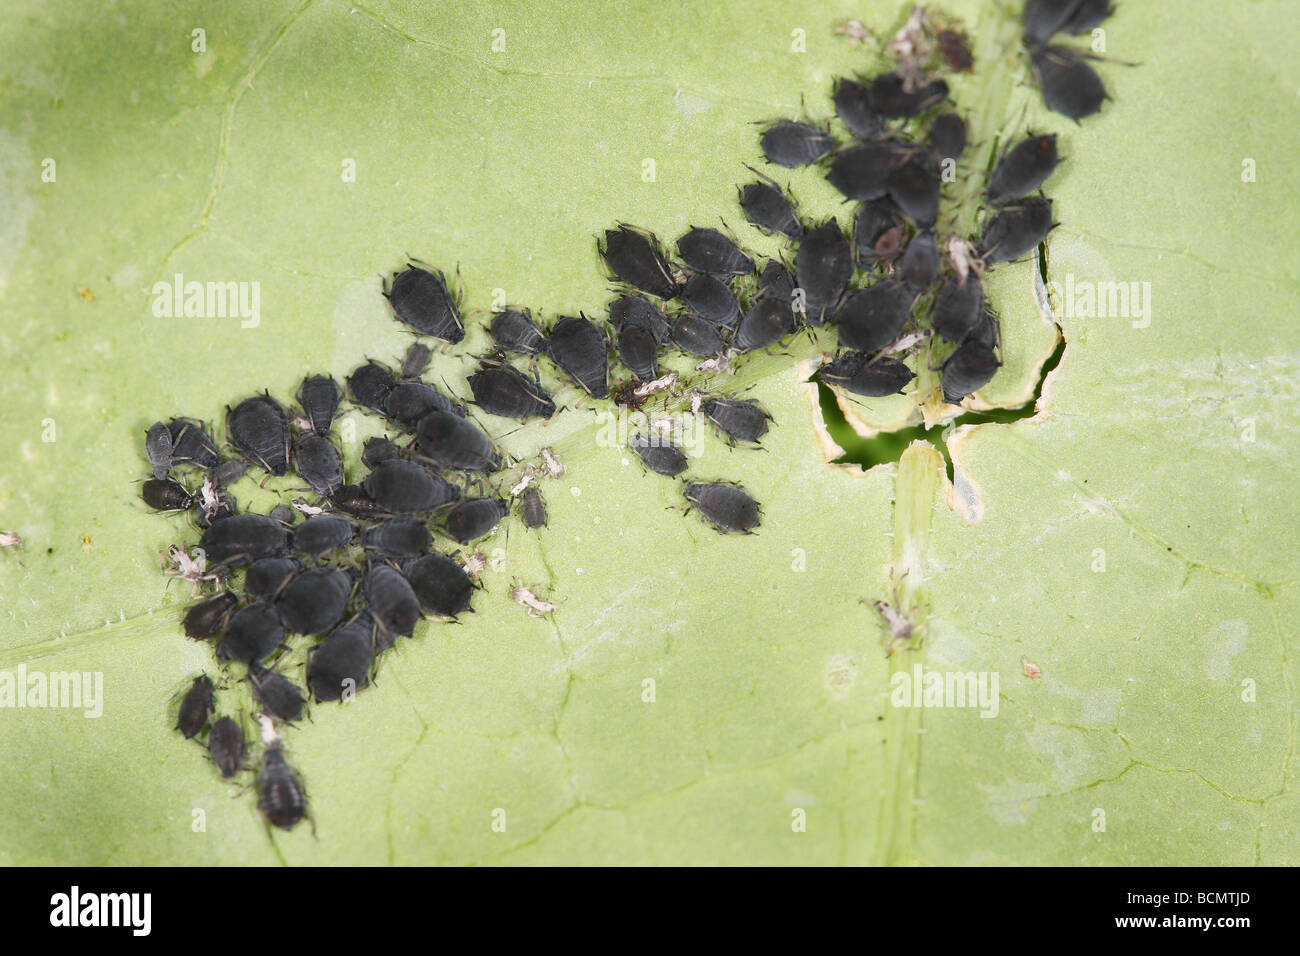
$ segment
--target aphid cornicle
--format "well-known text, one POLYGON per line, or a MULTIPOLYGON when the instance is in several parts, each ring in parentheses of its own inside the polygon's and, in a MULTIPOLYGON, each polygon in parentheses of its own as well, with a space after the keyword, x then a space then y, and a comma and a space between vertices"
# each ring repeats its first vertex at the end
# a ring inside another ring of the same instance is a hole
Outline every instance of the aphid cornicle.
POLYGON ((194 499, 182 484, 170 478, 150 478, 145 481, 142 487, 141 497, 149 507, 159 511, 185 510, 193 505, 194 499))
POLYGON ((297 473, 318 495, 328 496, 344 484, 343 462, 328 438, 314 432, 299 437, 295 440, 293 464, 297 473))
MULTIPOLYGON (((429 513, 459 498, 459 489, 415 462, 398 459, 390 459, 379 463, 362 482, 363 489, 381 512, 396 515, 412 515, 429 513)), ((465 421, 451 414, 450 419, 460 422, 465 421)), ((433 412, 431 416, 446 413, 433 412)))
POLYGON ((903 388, 916 376, 902 361, 888 357, 873 358, 871 354, 863 352, 849 352, 822 366, 819 377, 826 385, 844 388, 848 391, 864 397, 883 397, 902 392, 903 388))
POLYGON ((882 119, 872 108, 870 91, 863 85, 853 80, 842 78, 836 81, 833 100, 837 114, 851 134, 860 139, 872 139, 881 134, 885 128, 882 119))
POLYGON ((255 561, 245 570, 244 587, 244 594, 247 601, 273 600, 293 577, 304 569, 303 563, 294 558, 280 557, 270 557, 255 561))
POLYGON ((357 368, 347 379, 348 390, 354 403, 381 413, 385 411, 386 399, 396 384, 391 368, 370 359, 367 363, 357 368))
POLYGON ((380 628, 389 633, 410 636, 421 616, 421 604, 411 585, 403 575, 394 568, 386 564, 374 564, 367 572, 363 581, 362 590, 367 605, 380 628))
POLYGON ((660 438, 652 434, 648 435, 638 433, 629 437, 629 447, 641 460, 649 470, 666 477, 674 477, 685 471, 689 465, 683 450, 665 438, 660 438))
POLYGON ((357 531, 356 525, 347 518, 332 514, 321 514, 309 518, 294 528, 292 534, 292 546, 294 551, 312 557, 316 557, 345 547, 351 542, 357 531))
POLYGON ((266 601, 258 601, 238 610, 231 616, 219 644, 219 656, 226 660, 249 662, 266 658, 276 651, 283 642, 285 633, 280 614, 274 605, 266 601))
POLYGON ((835 220, 831 219, 809 232, 800 244, 796 257, 796 271, 799 287, 804 291, 807 320, 810 325, 821 326, 829 315, 833 314, 848 287, 853 271, 852 253, 847 239, 835 220))
POLYGON ((205 640, 213 638, 223 630, 230 615, 238 605, 237 597, 229 591, 223 591, 190 607, 186 613, 183 624, 186 635, 194 640, 205 640))
POLYGON ((421 382, 403 382, 394 386, 388 393, 383 404, 383 412, 389 420, 407 430, 413 430, 425 415, 434 410, 464 415, 462 411, 456 403, 434 387, 421 382))
POLYGON ((726 283, 712 275, 698 274, 690 278, 684 285, 681 295, 682 301, 691 311, 717 326, 734 329, 741 319, 740 307, 735 295, 726 283))
POLYGON ((780 121, 769 126, 760 137, 761 148, 768 161, 789 168, 802 166, 815 162, 831 152, 837 144, 829 132, 811 124, 788 121, 780 121))
POLYGON ((493 315, 489 328, 489 333, 499 348, 509 352, 530 356, 543 354, 546 350, 548 343, 545 335, 533 320, 529 311, 525 309, 506 309, 493 315))
POLYGON ((686 486, 684 495, 688 503, 721 533, 749 533, 760 524, 759 504, 743 488, 723 482, 708 483, 691 483, 686 486))
POLYGON ((984 194, 991 205, 1000 206, 1028 195, 1038 189, 1050 176, 1060 162, 1055 134, 1030 136, 1006 152, 1000 159, 994 169, 984 194))
POLYGON ((352 582, 346 573, 334 568, 316 568, 297 575, 284 586, 273 602, 287 631, 310 635, 324 634, 333 628, 343 617, 352 594, 352 582))
POLYGON ((495 498, 467 498, 459 502, 450 509, 445 516, 443 526, 446 532, 459 543, 466 544, 490 533, 508 512, 505 502, 495 498))
POLYGON ((200 543, 209 562, 232 567, 250 563, 264 557, 276 557, 284 555, 288 549, 288 532, 280 523, 267 516, 252 514, 233 515, 211 525, 203 534, 200 543))
POLYGON ((701 411, 726 438, 733 444, 737 442, 756 442, 768 431, 768 421, 772 418, 757 402, 750 400, 728 399, 711 399, 701 404, 701 411))
POLYGON ((230 440, 249 460, 276 476, 284 475, 288 471, 290 434, 288 418, 281 405, 267 394, 246 399, 229 411, 227 418, 227 433, 230 440))
MULTIPOLYGON (((499 470, 502 464, 500 455, 495 451, 486 435, 470 421, 454 414, 435 411, 423 417, 417 429, 417 446, 421 454, 439 467, 454 471, 489 473, 499 470)), ((374 488, 367 486, 367 490, 382 507, 384 503, 374 488)), ((399 463, 395 461, 381 462, 378 469, 395 468, 399 463)), ((439 501, 434 507, 459 497, 458 493, 439 501)))
POLYGON ((434 552, 403 563, 403 573, 417 597, 420 606, 425 612, 444 618, 453 618, 469 609, 474 588, 473 583, 463 567, 445 555, 434 552))
POLYGON ((305 378, 300 387, 296 398, 313 430, 318 436, 325 436, 329 434, 340 401, 341 395, 337 382, 330 376, 317 375, 305 378))
POLYGON ((748 184, 740 188, 739 202, 746 219, 752 224, 766 232, 780 234, 791 240, 799 240, 804 231, 793 202, 779 186, 770 180, 748 184))
POLYGON ((171 470, 172 456, 172 435, 166 424, 162 422, 156 422, 146 431, 145 449, 153 471, 154 480, 164 480, 171 470))
POLYGON ((675 346, 688 354, 704 357, 716 356, 725 350, 726 344, 715 326, 700 316, 687 312, 679 316, 672 326, 671 340, 675 346))
POLYGON ((910 316, 916 293, 899 279, 887 279, 851 294, 838 314, 838 340, 841 348, 858 351, 873 352, 883 348, 896 339, 910 316))
POLYGON ((334 630, 310 652, 307 663, 306 680, 309 689, 317 701, 341 700, 345 694, 359 690, 367 685, 374 662, 375 646, 373 617, 367 612, 363 612, 334 630))
POLYGON ((234 777, 241 768, 246 750, 245 738, 242 726, 229 716, 223 716, 212 724, 209 731, 208 746, 210 756, 224 778, 234 777))
POLYGON ((942 366, 941 385, 945 402, 957 405, 968 395, 978 390, 991 381, 1001 364, 992 347, 981 341, 968 340, 949 356, 942 366))
POLYGON ((268 822, 277 828, 290 830, 306 816, 307 796, 299 775, 286 761, 280 741, 276 739, 266 747, 262 764, 257 774, 258 806, 268 822))
POLYGON ((362 531, 361 542, 363 548, 388 558, 399 559, 416 556, 428 552, 431 542, 430 534, 426 525, 420 521, 393 519, 362 531))
POLYGON ((180 465, 208 468, 216 467, 220 459, 215 443, 207 431, 203 422, 185 418, 173 418, 168 425, 172 443, 171 460, 173 466, 180 465))
POLYGON ((477 405, 489 414, 513 419, 549 418, 556 413, 556 405, 540 384, 509 365, 483 365, 467 379, 477 405))
POLYGON ((1077 53, 1063 46, 1050 46, 1032 53, 1032 62, 1037 74, 1045 105, 1050 109, 1076 121, 1099 112, 1108 96, 1102 79, 1077 53))
MULTIPOLYGON (((620 225, 618 229, 605 231, 603 246, 598 243, 598 250, 615 275, 621 280, 636 288, 662 299, 671 299, 676 295, 677 289, 672 270, 652 237, 630 226, 620 225)), ((550 337, 554 346, 554 330, 550 337)))
POLYGON ((907 91, 904 78, 896 73, 884 73, 874 79, 870 90, 871 106, 876 113, 889 119, 904 119, 914 117, 944 100, 949 94, 948 84, 943 79, 937 79, 911 92, 907 91))
POLYGON ((554 325, 549 334, 549 355, 571 380, 594 398, 601 399, 608 397, 609 392, 608 371, 608 354, 604 337, 599 328, 586 317, 563 317, 554 325))
POLYGON ((196 677, 181 702, 176 727, 186 739, 192 738, 202 730, 215 708, 215 694, 213 682, 205 673, 196 677))
POLYGON ((548 517, 545 503, 538 489, 531 485, 523 491, 521 505, 521 514, 524 522, 527 527, 534 529, 546 526, 548 517))
POLYGON ((985 223, 980 240, 981 253, 986 263, 990 264, 1003 261, 1012 261, 1031 252, 1045 239, 1052 228, 1052 201, 1048 199, 1034 198, 1003 207, 985 223))
POLYGON ((293 722, 301 719, 304 702, 304 698, 299 688, 291 681, 280 673, 266 668, 255 661, 248 665, 248 678, 253 687, 254 695, 262 706, 262 712, 285 722, 293 722))
POLYGON ((717 229, 694 227, 677 241, 677 248, 682 261, 690 268, 699 273, 722 277, 745 275, 753 271, 755 263, 732 240, 717 229))
POLYGON ((394 274, 386 295, 396 318, 422 334, 442 339, 451 343, 459 343, 465 335, 457 302, 448 289, 445 277, 441 271, 430 271, 408 263, 408 269, 394 274))

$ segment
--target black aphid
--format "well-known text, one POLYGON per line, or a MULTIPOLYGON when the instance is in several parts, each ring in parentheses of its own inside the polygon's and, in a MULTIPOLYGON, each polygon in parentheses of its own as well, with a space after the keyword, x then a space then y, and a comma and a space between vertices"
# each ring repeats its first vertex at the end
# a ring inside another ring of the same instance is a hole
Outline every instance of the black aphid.
POLYGON ((177 418, 170 421, 168 427, 172 442, 171 461, 173 466, 184 465, 206 468, 211 468, 217 465, 220 459, 215 443, 201 421, 182 418, 177 418))
POLYGON ((384 508, 380 507, 367 493, 364 488, 358 485, 344 485, 331 496, 330 502, 334 509, 354 517, 364 519, 385 517, 387 513, 384 508))
POLYGON ((956 404, 991 381, 1000 366, 993 348, 981 341, 968 340, 949 356, 942 366, 941 383, 945 402, 956 404))
POLYGON ((230 440, 247 458, 273 475, 284 475, 288 470, 290 433, 288 419, 281 405, 267 394, 246 399, 229 412, 227 418, 227 433, 230 440))
POLYGON ((311 557, 315 557, 344 548, 350 543, 356 533, 356 526, 350 519, 334 514, 313 515, 294 528, 292 534, 292 546, 294 551, 311 557))
MULTIPOLYGON (((603 248, 598 242, 598 249, 611 269, 618 278, 636 288, 662 299, 670 299, 676 295, 677 289, 672 276, 672 270, 653 237, 626 225, 621 225, 617 230, 606 230, 603 248)), ((554 348, 554 329, 551 336, 554 348)))
POLYGON ((759 278, 758 297, 765 299, 771 298, 780 300, 787 304, 791 302, 795 286, 795 280, 793 275, 783 263, 776 260, 770 260, 765 266, 759 278))
POLYGON ((205 673, 195 678, 190 688, 182 699, 178 713, 178 721, 176 727, 186 739, 192 738, 202 730, 214 708, 215 695, 213 682, 205 673))
POLYGON ((233 567, 250 563, 264 557, 276 557, 284 555, 288 549, 288 532, 280 523, 267 516, 252 514, 243 514, 229 517, 210 526, 201 537, 200 544, 209 562, 233 567))
MULTIPOLYGON (((425 514, 459 498, 459 489, 415 462, 392 459, 379 463, 364 480, 361 486, 382 512, 397 515, 425 514)), ((450 414, 447 418, 460 422, 466 421, 450 414)), ((435 411, 430 417, 444 414, 435 411)))
POLYGON ((409 264, 406 270, 393 276, 390 287, 386 294, 396 318, 422 334, 432 336, 453 343, 460 342, 464 336, 464 329, 459 312, 458 304, 448 289, 444 274, 440 271, 430 271, 409 264))
POLYGON ((1102 79, 1082 57, 1065 47, 1051 46, 1032 54, 1032 62, 1038 74, 1040 87, 1045 104, 1050 109, 1076 121, 1099 112, 1108 95, 1102 79))
POLYGON ((357 368, 347 379, 348 390, 354 403, 379 412, 384 412, 387 398, 396 383, 391 369, 383 364, 371 360, 357 368))
POLYGON ((908 320, 916 293, 900 280, 891 278, 851 294, 840 311, 838 318, 838 339, 841 348, 858 351, 874 352, 885 347, 895 340, 908 320))
POLYGON ((431 350, 421 342, 414 342, 408 348, 403 359, 400 374, 403 379, 417 379, 429 364, 431 357, 431 350))
POLYGON ((262 764, 257 774, 258 795, 258 806, 268 822, 280 829, 290 830, 305 817, 307 806, 307 796, 299 775, 285 760, 281 743, 277 740, 266 747, 262 764))
POLYGON ((241 768, 246 750, 245 738, 242 726, 230 716, 223 716, 212 724, 209 731, 208 746, 210 756, 224 778, 234 777, 241 768))
POLYGON ((936 295, 931 314, 931 326, 937 334, 952 342, 963 342, 979 322, 984 304, 983 286, 976 276, 968 276, 964 281, 954 275, 944 283, 936 295))
POLYGON ((365 576, 362 587, 367 605, 381 629, 391 634, 410 636, 421 616, 421 604, 411 585, 404 576, 391 566, 384 564, 376 564, 371 567, 365 576))
POLYGON ((658 377, 658 343, 653 333, 642 325, 627 323, 617 330, 616 343, 620 359, 639 381, 651 381, 658 377))
POLYGON ((875 111, 872 106, 870 91, 861 84, 852 80, 840 78, 836 83, 833 98, 836 112, 851 134, 860 139, 872 139, 883 133, 884 127, 882 119, 875 111))
POLYGON ((268 516, 277 521, 287 528, 295 522, 297 514, 296 510, 288 504, 282 503, 272 508, 268 516))
POLYGON ((726 344, 715 326, 700 316, 687 312, 678 317, 672 327, 671 338, 674 345, 687 354, 705 357, 716 356, 725 350, 726 344))
POLYGON ((741 315, 739 304, 735 295, 727 284, 714 276, 705 274, 697 274, 689 279, 683 288, 681 295, 682 302, 696 314, 716 325, 733 329, 739 323, 741 315))
POLYGON ((422 522, 410 520, 389 520, 362 532, 361 543, 364 548, 388 558, 403 559, 426 553, 429 549, 431 541, 428 529, 422 522))
POLYGON ((404 563, 403 572, 415 593, 421 608, 428 613, 445 618, 452 618, 469 609, 474 585, 463 567, 441 553, 432 553, 404 563))
POLYGON ((162 480, 166 478, 171 470, 172 456, 172 435, 166 424, 162 422, 156 422, 147 430, 145 444, 146 453, 149 459, 155 479, 162 480))
POLYGON ((242 458, 234 458, 220 462, 210 470, 209 474, 215 487, 219 489, 225 488, 239 479, 248 471, 249 463, 242 458))
POLYGON ((506 351, 526 355, 538 355, 545 352, 548 344, 546 336, 534 322, 528 310, 508 309, 494 314, 489 329, 490 335, 499 347, 506 351))
POLYGON ((230 615, 239 603, 234 594, 229 591, 223 591, 190 607, 186 613, 183 624, 186 635, 194 640, 205 640, 213 638, 223 630, 230 615))
POLYGON ((712 399, 704 402, 700 409, 713 424, 731 443, 740 442, 757 442, 768 429, 768 421, 772 418, 757 402, 750 400, 728 399, 712 399))
POLYGON ((989 204, 1000 206, 1030 194, 1039 188, 1050 176, 1060 161, 1056 134, 1031 136, 1006 152, 998 162, 991 175, 985 194, 989 204))
POLYGON ((374 619, 368 612, 363 612, 333 631, 311 651, 307 663, 306 680, 309 689, 317 701, 339 700, 346 694, 350 695, 368 684, 375 654, 374 619))
POLYGON ((878 200, 862 203, 855 218, 853 241, 854 262, 862 269, 872 269, 878 262, 893 260, 902 248, 906 233, 906 227, 901 214, 891 198, 885 197, 878 200))
POLYGON ((241 661, 246 663, 268 657, 278 649, 284 640, 285 632, 279 611, 270 602, 260 601, 239 609, 230 618, 219 644, 219 654, 223 659, 241 661))
POLYGON ((888 178, 889 194, 901 211, 920 226, 931 226, 937 217, 940 197, 940 182, 936 175, 922 162, 910 161, 892 172, 888 178))
POLYGON ((832 219, 810 231, 801 243, 796 256, 796 272, 799 286, 804 292, 808 324, 815 326, 823 325, 827 317, 833 314, 846 290, 853 273, 853 260, 849 243, 836 221, 832 219))
POLYGON ((141 496, 147 505, 155 510, 166 511, 185 510, 193 505, 194 499, 184 486, 171 478, 149 478, 143 484, 141 496))
POLYGON ((928 286, 937 279, 939 268, 939 255, 936 232, 932 229, 917 232, 910 241, 899 264, 899 275, 904 283, 917 289, 928 286))
POLYGON ((789 168, 802 166, 815 162, 831 152, 836 146, 835 139, 829 132, 811 124, 788 121, 781 121, 769 126, 762 134, 760 140, 762 151, 769 162, 789 168))
POLYGON ((827 180, 846 197, 853 200, 868 200, 880 198, 889 191, 889 176, 915 152, 915 148, 899 143, 882 141, 866 143, 851 147, 838 153, 832 161, 826 176, 827 180))
POLYGON ((374 468, 379 462, 399 457, 399 448, 390 440, 383 437, 372 437, 365 440, 362 452, 362 462, 369 468, 374 468))
POLYGON ((936 40, 939 46, 941 54, 949 70, 956 72, 970 72, 974 62, 968 38, 963 32, 951 29, 941 29, 936 32, 936 40))
POLYGON ((697 272, 722 277, 744 275, 754 271, 754 262, 732 240, 717 229, 694 227, 679 239, 677 245, 678 253, 686 265, 697 272))
POLYGON ((933 120, 929 131, 927 141, 934 154, 939 160, 959 158, 964 151, 968 140, 966 123, 957 113, 942 113, 933 120))
POLYGON ((338 452, 327 438, 313 432, 297 437, 294 448, 294 466, 298 475, 319 495, 328 496, 344 484, 343 464, 338 452))
POLYGON ((792 240, 800 239, 804 231, 794 204, 781 188, 770 181, 746 184, 740 191, 740 205, 748 221, 766 232, 781 234, 792 240))
POLYGON ((504 501, 494 498, 469 498, 459 502, 448 511, 444 520, 444 529, 453 539, 462 544, 466 544, 490 533, 508 512, 508 507, 504 501))
POLYGON ((980 240, 981 254, 987 263, 1014 260, 1034 250, 1046 237, 1052 228, 1052 203, 1050 199, 1034 198, 1004 207, 986 222, 980 240))
POLYGON ((760 518, 758 502, 740 487, 722 482, 710 483, 692 483, 687 485, 684 492, 686 500, 708 521, 720 531, 726 533, 748 533, 758 526, 760 518))
POLYGON ((865 397, 882 397, 898 393, 914 378, 914 373, 902 362, 893 358, 885 357, 874 359, 869 353, 859 352, 847 353, 824 365, 820 370, 820 378, 827 385, 836 386, 865 397))
POLYGON ((795 330, 795 318, 788 297, 775 297, 758 299, 741 321, 733 343, 736 349, 743 352, 766 348, 779 342, 787 335, 795 330))
POLYGON ((261 705, 262 712, 283 721, 291 722, 299 720, 302 715, 304 698, 299 688, 280 673, 266 668, 255 661, 248 666, 248 678, 253 687, 255 696, 261 705))
POLYGON ((549 332, 549 355, 575 383, 594 398, 607 398, 609 393, 608 372, 608 357, 605 340, 599 328, 584 317, 562 317, 549 332))
POLYGON ((640 458, 647 468, 656 473, 668 477, 674 477, 685 471, 688 466, 687 458, 681 448, 671 442, 666 436, 662 437, 653 434, 634 434, 629 439, 629 447, 640 458))
POLYGON ((522 518, 526 526, 534 529, 546 526, 548 518, 547 509, 539 490, 534 485, 528 485, 522 494, 521 507, 522 518))
POLYGON ((510 365, 485 365, 469 376, 468 381, 476 403, 488 414, 514 419, 549 418, 555 414, 556 407, 549 394, 535 381, 510 365))
POLYGON ((986 306, 982 314, 966 340, 978 342, 991 349, 1000 348, 1001 344, 1001 334, 999 318, 986 306))
POLYGON ((948 85, 943 79, 937 79, 913 91, 908 91, 903 77, 895 73, 887 73, 875 77, 871 87, 871 105, 875 112, 884 117, 894 119, 902 119, 914 117, 944 100, 950 91, 948 85))
POLYGON ((273 600, 293 577, 304 569, 302 563, 296 559, 284 557, 262 558, 252 563, 245 572, 244 585, 244 596, 251 602, 262 600, 273 600))
MULTIPOLYGON (((425 416, 417 430, 417 443, 420 453, 438 466, 449 470, 488 473, 500 470, 502 457, 493 449, 488 437, 471 422, 457 415, 434 411, 425 416)), ((402 463, 390 461, 381 463, 379 468, 393 468, 402 463)), ((374 489, 367 485, 366 489, 378 502, 383 503, 374 489)), ((434 507, 451 500, 455 500, 456 495, 449 498, 444 497, 434 507)))
POLYGON ((653 335, 657 343, 661 345, 669 340, 670 332, 670 325, 664 313, 655 305, 642 297, 628 294, 620 297, 611 304, 609 311, 610 322, 617 331, 632 326, 644 328, 653 335))
POLYGON ((1112 12, 1111 0, 1026 0, 1023 15, 1024 35, 1031 47, 1040 47, 1059 31, 1077 34, 1088 31, 1106 19, 1112 12))
POLYGON ((304 379, 297 394, 296 398, 313 430, 317 435, 324 436, 329 434, 341 397, 339 386, 331 376, 317 375, 304 379))
POLYGON ((288 632, 312 635, 324 634, 333 628, 343 617, 352 592, 352 581, 344 571, 333 568, 316 568, 297 575, 280 591, 274 603, 288 632))
POLYGON ((386 397, 383 410, 387 418, 396 424, 408 430, 413 430, 424 416, 433 410, 463 415, 463 410, 451 399, 432 386, 419 382, 403 382, 393 387, 386 397))

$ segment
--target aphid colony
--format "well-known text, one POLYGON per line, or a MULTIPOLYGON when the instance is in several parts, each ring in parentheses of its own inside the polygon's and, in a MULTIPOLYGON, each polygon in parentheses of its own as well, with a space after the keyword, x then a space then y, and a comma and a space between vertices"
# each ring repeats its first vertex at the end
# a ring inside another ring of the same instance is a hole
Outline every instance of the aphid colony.
MULTIPOLYGON (((655 397, 665 404, 684 399, 731 444, 754 445, 767 433, 771 416, 755 401, 685 389, 678 371, 660 369, 667 353, 683 353, 698 373, 727 369, 742 355, 779 346, 799 331, 832 327, 839 347, 819 369, 822 382, 868 398, 900 393, 916 376, 903 358, 936 337, 953 347, 941 365, 941 397, 954 405, 992 380, 999 367, 1000 331, 981 287, 985 269, 1032 253, 1052 228, 1051 201, 1035 194, 1059 164, 1055 135, 1031 135, 1002 153, 983 190, 987 213, 978 239, 946 234, 940 171, 967 150, 966 123, 946 106, 949 89, 940 72, 968 72, 972 62, 963 33, 918 7, 892 44, 896 70, 868 79, 839 79, 833 92, 837 114, 853 138, 842 145, 826 128, 787 120, 766 126, 759 143, 768 161, 787 168, 819 163, 830 183, 857 206, 851 239, 833 219, 805 223, 792 199, 767 175, 739 189, 744 218, 764 232, 783 236, 794 261, 759 261, 722 230, 695 226, 677 240, 675 260, 649 232, 622 223, 605 231, 596 248, 619 288, 605 321, 563 315, 544 327, 524 308, 497 310, 485 324, 495 348, 467 378, 473 406, 423 380, 431 349, 417 340, 397 369, 370 359, 346 376, 346 395, 355 406, 384 418, 391 435, 367 439, 360 458, 367 474, 352 485, 331 434, 345 390, 328 374, 303 380, 292 415, 269 393, 246 398, 228 410, 225 432, 232 454, 223 454, 204 422, 181 417, 153 424, 144 440, 153 475, 143 484, 143 501, 159 511, 189 511, 201 534, 196 551, 170 548, 171 571, 210 594, 189 608, 183 622, 188 637, 209 642, 228 679, 243 674, 262 720, 257 803, 268 823, 288 830, 307 814, 306 789, 288 762, 275 726, 300 721, 307 703, 345 700, 372 682, 379 659, 426 616, 450 620, 469 610, 482 556, 454 557, 435 548, 434 535, 467 547, 492 532, 515 507, 529 529, 546 525, 548 509, 535 481, 564 471, 548 448, 504 497, 487 486, 509 464, 479 421, 549 419, 559 408, 537 373, 542 358, 588 397, 636 407, 655 397), (298 477, 317 498, 278 505, 270 514, 241 513, 226 489, 249 470, 298 477), (283 670, 293 634, 310 637, 301 687, 283 670), (528 361, 530 373, 511 364, 511 355, 528 361)), ((1046 43, 1056 33, 1086 30, 1109 14, 1108 3, 1030 1, 1025 12, 1026 39, 1049 106, 1077 118, 1091 79, 1060 66, 1065 54, 1046 43)), ((455 346, 467 335, 459 299, 437 269, 409 263, 384 290, 395 319, 419 334, 455 346)), ((242 717, 217 712, 218 685, 205 673, 196 678, 180 706, 177 727, 185 738, 202 738, 223 778, 242 772, 250 751, 242 717)), ((684 502, 721 533, 749 533, 760 524, 760 504, 737 483, 681 480, 684 502)), ((667 430, 632 435, 628 445, 649 471, 676 480, 688 470, 688 458, 667 430)), ((556 609, 526 588, 515 587, 511 596, 536 616, 556 609)))

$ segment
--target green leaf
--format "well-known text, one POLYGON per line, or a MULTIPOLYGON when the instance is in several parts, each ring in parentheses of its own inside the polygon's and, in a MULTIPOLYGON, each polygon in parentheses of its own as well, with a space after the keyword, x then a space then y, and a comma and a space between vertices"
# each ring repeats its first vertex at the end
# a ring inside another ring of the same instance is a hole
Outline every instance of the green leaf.
MULTIPOLYGON (((494 420, 503 448, 522 457, 552 445, 568 471, 543 483, 551 527, 533 534, 512 520, 482 547, 496 563, 463 624, 426 623, 383 662, 376 687, 284 733, 310 791, 315 826, 268 838, 250 793, 222 782, 199 748, 173 731, 175 697, 212 658, 179 627, 189 588, 160 574, 157 552, 196 537, 184 518, 152 515, 139 499, 145 428, 171 413, 221 421, 226 406, 265 388, 287 401, 306 371, 344 375, 368 356, 393 361, 409 343, 380 296, 380 279, 413 256, 459 273, 475 328, 460 352, 481 352, 494 289, 546 313, 601 315, 610 298, 593 237, 620 219, 671 237, 720 217, 763 256, 781 250, 739 217, 734 189, 760 161, 755 120, 829 114, 831 79, 881 62, 832 30, 852 16, 886 39, 903 22, 904 5, 767 2, 693 8, 647 3, 591 16, 550 1, 442 12, 415 3, 129 4, 103 9, 46 0, 18 4, 0 29, 0 362, 0 527, 22 535, 25 551, 0 553, 0 671, 101 672, 103 716, 56 708, 1 708, 0 859, 7 863, 890 863, 1295 864, 1300 812, 1295 787, 1296 601, 1297 305, 1293 188, 1295 64, 1282 3, 1123 5, 1106 25, 1108 55, 1140 65, 1098 64, 1115 101, 1081 127, 1045 112, 1030 86, 1011 15, 972 0, 948 4, 974 35, 978 68, 953 89, 979 134, 974 171, 1022 129, 1058 130, 1066 162, 1046 185, 1061 225, 1046 244, 1051 313, 1041 310, 1033 262, 998 268, 989 288, 1004 321, 1006 367, 977 400, 982 407, 1022 405, 1061 333, 1067 345, 1031 419, 961 428, 949 436, 954 481, 927 445, 867 472, 837 465, 806 373, 817 348, 806 339, 708 386, 752 390, 776 418, 760 452, 701 436, 691 475, 743 481, 765 506, 757 536, 720 536, 683 508, 680 486, 645 472, 569 388, 554 422, 522 428, 494 420), (260 320, 154 317, 152 286, 180 273, 190 280, 260 283, 260 320), (931 671, 998 674, 997 710, 893 707, 891 674, 931 671), (1071 314, 1066 289, 1098 282, 1150 283, 1151 320, 1071 314), (925 641, 891 657, 873 601, 896 600, 925 641), (508 596, 514 584, 544 593, 559 610, 535 619, 508 596)), ((852 215, 813 169, 787 174, 807 216, 852 215)), ((915 400, 852 404, 864 432, 919 421, 915 400)), ((233 489, 242 506, 264 507, 292 483, 248 479, 233 489)), ((378 423, 351 410, 342 421, 350 463, 378 423)), ((449 351, 430 370, 459 392, 470 363, 449 351)), ((233 674, 219 693, 224 712, 251 705, 233 674)))

